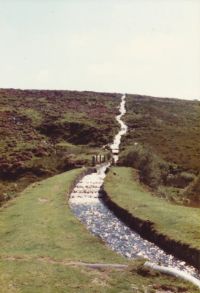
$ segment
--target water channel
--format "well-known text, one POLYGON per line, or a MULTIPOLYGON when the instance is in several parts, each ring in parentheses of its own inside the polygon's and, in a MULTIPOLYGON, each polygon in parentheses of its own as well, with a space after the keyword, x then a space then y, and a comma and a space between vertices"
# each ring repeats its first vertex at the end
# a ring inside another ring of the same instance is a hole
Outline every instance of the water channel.
MULTIPOLYGON (((87 226, 88 229, 95 235, 99 237, 113 250, 128 258, 133 258, 142 257, 148 259, 153 262, 168 267, 172 267, 188 273, 199 278, 197 271, 192 267, 188 265, 183 261, 178 260, 173 256, 165 252, 154 244, 144 239, 137 233, 132 230, 117 218, 105 205, 101 198, 101 189, 106 175, 105 171, 111 165, 111 161, 103 164, 96 166, 97 172, 86 175, 77 183, 70 196, 69 203, 73 212, 80 221, 87 226)), ((120 125, 120 130, 115 137, 113 142, 110 146, 113 156, 114 163, 117 163, 120 144, 122 135, 126 134, 127 130, 127 127, 121 119, 126 112, 125 104, 126 98, 124 94, 121 99, 119 110, 120 114, 116 116, 116 119, 120 125)))

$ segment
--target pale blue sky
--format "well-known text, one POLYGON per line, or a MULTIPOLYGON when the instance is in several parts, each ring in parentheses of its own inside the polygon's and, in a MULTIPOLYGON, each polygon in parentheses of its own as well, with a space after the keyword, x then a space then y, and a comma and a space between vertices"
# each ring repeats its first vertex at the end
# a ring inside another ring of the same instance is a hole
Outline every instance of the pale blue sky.
POLYGON ((65 89, 125 92, 147 94, 158 96, 200 99, 200 0, 194 0, 46 0, 0 0, 0 87, 51 89, 65 89))

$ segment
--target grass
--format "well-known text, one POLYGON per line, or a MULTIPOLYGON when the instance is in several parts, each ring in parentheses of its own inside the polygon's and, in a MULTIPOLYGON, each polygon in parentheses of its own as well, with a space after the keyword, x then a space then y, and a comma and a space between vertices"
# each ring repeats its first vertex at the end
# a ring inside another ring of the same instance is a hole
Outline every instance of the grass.
POLYGON ((64 113, 62 117, 59 120, 58 118, 58 122, 62 122, 60 123, 67 122, 75 122, 79 121, 80 123, 84 123, 89 125, 90 126, 99 126, 96 123, 87 117, 86 113, 82 112, 83 113, 70 112, 66 112, 68 113, 64 113))
POLYGON ((145 220, 149 220, 155 224, 155 229, 171 238, 194 247, 200 249, 200 210, 197 208, 187 207, 176 205, 161 199, 154 196, 138 183, 134 169, 122 167, 113 167, 106 178, 105 185, 105 189, 112 199, 119 205, 138 217, 145 220))
POLYGON ((105 150, 101 148, 90 147, 87 145, 77 145, 69 143, 66 141, 61 141, 56 145, 57 149, 62 151, 64 152, 66 156, 70 156, 73 161, 82 162, 86 162, 84 163, 88 166, 92 166, 92 156, 95 155, 101 154, 102 155, 109 155, 109 151, 105 150))
POLYGON ((31 119, 32 122, 34 126, 39 126, 41 124, 42 120, 42 116, 39 111, 35 110, 31 108, 20 108, 19 114, 20 112, 21 114, 26 116, 27 118, 31 119))
POLYGON ((83 269, 63 266, 55 264, 39 263, 36 261, 29 262, 25 261, 7 262, 3 261, 0 264, 0 291, 8 293, 39 293, 43 292, 54 293, 63 293, 67 292, 72 293, 112 293, 135 292, 140 293, 147 292, 156 293, 160 289, 166 289, 158 292, 180 292, 196 293, 199 291, 192 286, 191 286, 183 282, 164 276, 160 276, 155 274, 148 277, 143 277, 137 274, 136 271, 129 269, 124 271, 104 270, 99 271, 95 270, 83 269))
POLYGON ((19 200, 15 199, 8 204, 9 208, 2 208, 0 215, 0 255, 7 255, 15 253, 19 256, 27 255, 41 255, 60 259, 64 258, 76 260, 89 261, 103 261, 105 258, 112 263, 114 257, 115 261, 120 260, 120 256, 116 258, 114 252, 113 254, 106 250, 102 244, 93 237, 89 235, 85 228, 79 224, 78 220, 76 220, 67 205, 67 189, 75 176, 80 173, 80 169, 59 175, 41 182, 30 185, 22 194, 19 200), (80 246, 84 243, 84 247, 80 250, 80 246), (94 243, 96 244, 94 248, 94 243))
POLYGON ((148 271, 143 271, 145 277, 140 271, 141 261, 129 261, 113 252, 105 246, 99 238, 92 236, 80 222, 73 215, 67 203, 70 187, 76 176, 82 172, 82 168, 76 170, 70 171, 31 185, 25 189, 21 196, 9 202, 0 209, 0 292, 13 293, 35 293, 46 292, 50 293, 79 292, 84 293, 105 292, 143 292, 148 289, 155 293, 157 289, 167 288, 177 292, 182 289, 182 292, 198 292, 195 288, 183 282, 171 277, 164 276, 148 271), (130 264, 127 270, 119 271, 110 269, 94 270, 83 267, 67 265, 72 261, 77 261, 93 263, 97 262, 104 263, 115 263, 130 264))

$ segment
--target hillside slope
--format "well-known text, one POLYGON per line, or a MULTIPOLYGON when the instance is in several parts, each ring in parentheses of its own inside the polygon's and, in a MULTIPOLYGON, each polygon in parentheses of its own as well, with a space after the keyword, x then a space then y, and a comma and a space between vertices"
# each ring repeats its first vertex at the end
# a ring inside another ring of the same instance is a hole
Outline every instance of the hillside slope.
POLYGON ((156 188, 162 196, 180 203, 200 205, 200 195, 197 191, 200 180, 196 179, 200 171, 200 102, 184 100, 163 98, 135 95, 127 95, 127 112, 125 119, 128 126, 128 134, 123 138, 121 158, 120 163, 123 165, 139 168, 141 180, 155 190, 156 188))
POLYGON ((200 169, 200 101, 192 101, 176 99, 159 98, 135 95, 127 95, 127 110, 126 121, 129 128, 129 132, 126 138, 126 143, 129 144, 133 141, 146 144, 151 147, 156 154, 161 156, 165 160, 176 164, 185 170, 191 170, 198 173, 200 169))
POLYGON ((116 130, 117 124, 114 118, 117 112, 117 107, 119 103, 119 95, 115 94, 103 93, 68 91, 28 90, 0 89, 0 202, 13 196, 18 191, 23 189, 29 183, 48 176, 86 164, 90 164, 91 160, 92 154, 99 153, 101 147, 111 141, 116 130))

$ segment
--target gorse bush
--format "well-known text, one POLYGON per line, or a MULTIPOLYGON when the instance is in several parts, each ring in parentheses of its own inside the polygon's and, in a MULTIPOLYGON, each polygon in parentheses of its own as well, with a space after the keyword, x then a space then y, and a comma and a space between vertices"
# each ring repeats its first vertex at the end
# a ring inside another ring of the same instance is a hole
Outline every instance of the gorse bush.
POLYGON ((146 184, 153 188, 157 188, 160 185, 166 182, 166 179, 169 172, 169 168, 168 164, 163 161, 150 150, 139 144, 132 146, 123 152, 122 152, 120 157, 119 164, 135 168, 139 170, 140 180, 146 184))
POLYGON ((192 201, 198 203, 200 203, 200 173, 189 185, 185 190, 184 193, 184 195, 192 201))
POLYGON ((175 201, 178 203, 190 204, 195 203, 200 203, 200 174, 198 178, 192 173, 187 172, 182 170, 179 166, 166 162, 154 153, 148 148, 140 144, 134 144, 134 145, 127 147, 121 154, 119 161, 119 165, 124 166, 135 168, 139 171, 139 177, 140 181, 147 185, 156 191, 159 196, 175 201))
POLYGON ((194 174, 187 172, 181 172, 174 175, 172 174, 168 174, 166 184, 169 185, 173 185, 175 187, 180 188, 184 188, 193 181, 196 177, 194 174))

